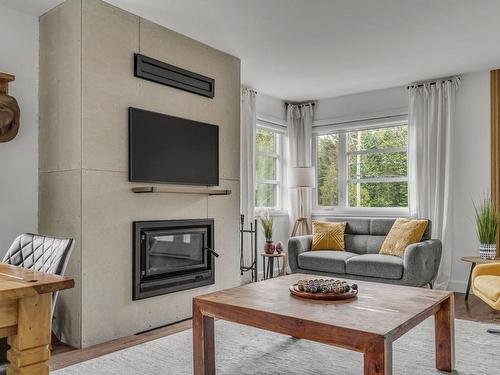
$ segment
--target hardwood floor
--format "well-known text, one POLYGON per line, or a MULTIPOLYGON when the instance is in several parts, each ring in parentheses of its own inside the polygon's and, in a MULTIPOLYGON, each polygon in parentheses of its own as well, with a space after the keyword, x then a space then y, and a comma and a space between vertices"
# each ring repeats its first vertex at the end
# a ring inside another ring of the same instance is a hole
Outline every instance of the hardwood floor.
MULTIPOLYGON (((64 344, 59 343, 54 345, 52 356, 49 362, 49 366, 52 371, 101 356, 110 353, 183 331, 192 328, 192 320, 187 320, 146 332, 122 338, 83 349, 76 349, 64 344)), ((455 293, 455 318, 493 324, 500 324, 500 311, 495 311, 475 296, 471 294, 467 303, 464 298, 464 293, 455 293)))
POLYGON ((473 294, 470 294, 468 301, 465 301, 465 293, 455 293, 455 315, 456 319, 470 320, 485 323, 500 324, 500 312, 493 309, 473 294))

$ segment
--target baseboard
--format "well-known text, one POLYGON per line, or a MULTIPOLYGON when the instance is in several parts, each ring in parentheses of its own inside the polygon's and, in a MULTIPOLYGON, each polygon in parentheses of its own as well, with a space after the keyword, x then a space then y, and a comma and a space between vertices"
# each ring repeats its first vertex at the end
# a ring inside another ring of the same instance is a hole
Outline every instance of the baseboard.
POLYGON ((465 293, 467 285, 467 282, 463 281, 454 280, 450 280, 448 284, 448 290, 456 292, 465 293))

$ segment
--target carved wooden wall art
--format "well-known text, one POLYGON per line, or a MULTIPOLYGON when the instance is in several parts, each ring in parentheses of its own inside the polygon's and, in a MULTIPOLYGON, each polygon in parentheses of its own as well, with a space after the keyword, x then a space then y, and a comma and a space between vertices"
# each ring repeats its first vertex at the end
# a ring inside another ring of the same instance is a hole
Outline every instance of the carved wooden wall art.
POLYGON ((8 83, 15 80, 15 76, 4 73, 0 73, 0 142, 7 142, 13 139, 18 133, 20 122, 20 109, 15 98, 8 95, 8 83))

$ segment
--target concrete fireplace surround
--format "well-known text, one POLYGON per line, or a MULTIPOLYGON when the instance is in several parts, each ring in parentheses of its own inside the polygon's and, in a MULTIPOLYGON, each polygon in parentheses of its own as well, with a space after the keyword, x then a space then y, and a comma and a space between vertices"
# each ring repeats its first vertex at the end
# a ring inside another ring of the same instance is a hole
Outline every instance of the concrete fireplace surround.
POLYGON ((191 317, 191 298, 196 295, 240 284, 238 247, 239 185, 240 60, 182 35, 98 0, 68 0, 40 17, 40 89, 39 180, 39 229, 41 233, 74 237, 77 243, 66 273, 76 279, 76 288, 60 294, 57 311, 58 326, 64 341, 74 346, 85 347, 191 317), (215 124, 220 127, 220 187, 234 191, 230 196, 214 196, 179 194, 133 194, 130 187, 141 185, 128 182, 128 106, 215 124), (213 285, 132 302, 132 222, 140 220, 215 218, 215 246, 220 255, 216 262, 216 281, 213 285), (215 98, 211 99, 133 77, 133 53, 140 53, 216 79, 215 98))

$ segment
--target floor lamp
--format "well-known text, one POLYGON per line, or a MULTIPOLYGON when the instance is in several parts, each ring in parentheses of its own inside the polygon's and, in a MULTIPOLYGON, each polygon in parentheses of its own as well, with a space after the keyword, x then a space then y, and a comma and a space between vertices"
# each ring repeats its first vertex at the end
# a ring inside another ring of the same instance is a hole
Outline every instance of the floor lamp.
POLYGON ((315 167, 293 167, 289 169, 288 176, 288 187, 293 188, 298 190, 299 206, 299 214, 294 224, 291 236, 311 234, 308 222, 304 212, 304 193, 306 189, 315 187, 315 167))

